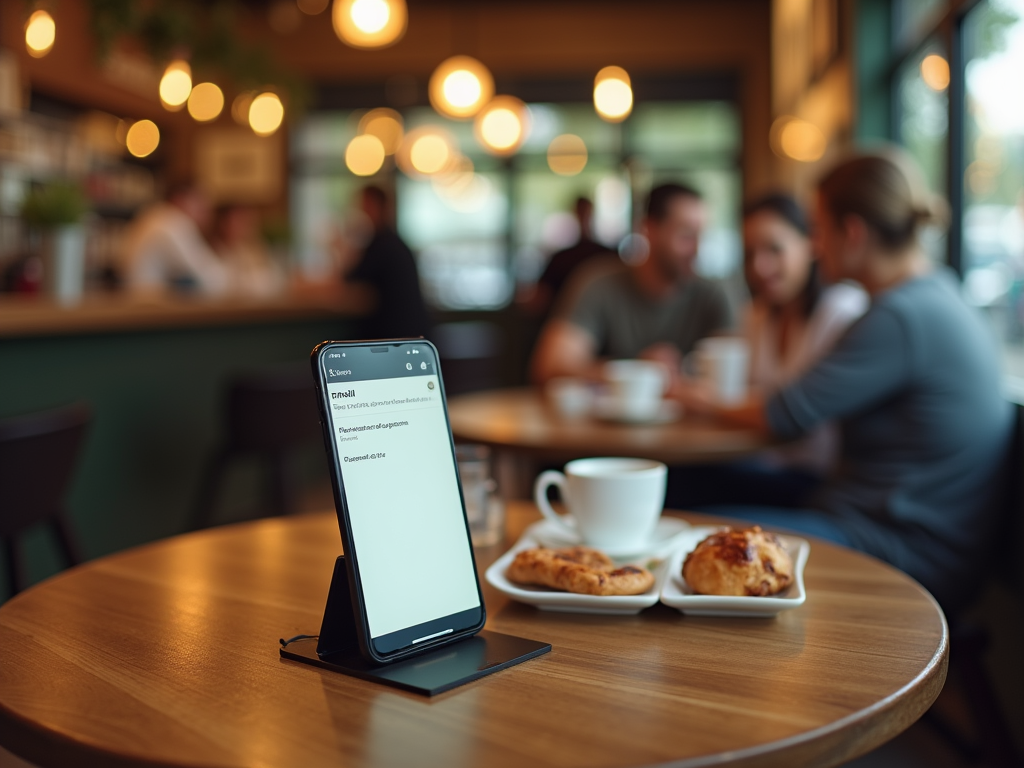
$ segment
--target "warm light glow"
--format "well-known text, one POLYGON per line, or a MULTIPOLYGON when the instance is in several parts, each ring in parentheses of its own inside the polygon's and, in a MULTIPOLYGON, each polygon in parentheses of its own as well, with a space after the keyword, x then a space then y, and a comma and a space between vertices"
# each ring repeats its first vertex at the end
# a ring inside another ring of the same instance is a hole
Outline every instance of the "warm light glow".
POLYGON ((943 91, 949 86, 950 80, 950 69, 947 60, 938 54, 930 54, 923 59, 920 66, 922 78, 929 87, 936 91, 943 91))
POLYGON ((223 109, 224 103, 223 93, 217 85, 209 82, 197 84, 192 90, 187 103, 189 113, 196 121, 205 122, 216 119, 223 109))
POLYGON ((354 137, 348 144, 345 154, 345 163, 349 170, 357 176, 371 176, 380 170, 386 157, 383 144, 377 137, 369 134, 365 134, 354 137))
POLYGON ((31 14, 25 28, 25 41, 28 52, 32 57, 40 58, 49 53, 55 43, 55 23, 51 15, 43 10, 37 10, 31 14))
POLYGON ((188 99, 192 89, 191 69, 188 63, 181 60, 177 60, 168 65, 161 79, 159 86, 159 95, 164 107, 172 111, 176 111, 183 107, 188 99))
POLYGON ((309 15, 317 15, 325 10, 327 7, 329 0, 298 0, 297 4, 300 11, 309 15))
POLYGON ((238 124, 244 126, 249 126, 249 110, 253 100, 257 94, 255 91, 247 91, 238 94, 232 102, 231 113, 233 120, 238 124))
POLYGON ((468 56, 455 56, 441 63, 435 70, 430 79, 429 94, 432 106, 440 113, 446 116, 458 119, 466 119, 472 117, 486 104, 491 100, 494 88, 492 75, 482 63, 468 56))
POLYGON ((779 131, 779 144, 782 154, 800 162, 813 162, 819 160, 824 154, 827 143, 825 136, 817 126, 805 120, 793 117, 788 119, 779 131))
POLYGON ((369 110, 360 120, 357 131, 361 134, 368 134, 380 140, 386 155, 392 155, 397 152, 401 144, 404 133, 402 117, 398 112, 385 108, 369 110))
POLYGON ((521 100, 510 96, 498 96, 479 112, 475 121, 475 131, 477 139, 487 150, 499 155, 508 155, 517 151, 525 140, 528 130, 528 109, 521 100))
POLYGON ((254 132, 260 136, 269 136, 276 132, 283 120, 284 114, 284 107, 279 97, 273 93, 267 92, 261 94, 253 99, 248 111, 248 122, 254 132))
POLYGON ((547 159, 549 167, 554 173, 565 176, 573 176, 579 174, 586 166, 588 159, 588 153, 586 145, 582 138, 573 134, 562 134, 552 139, 547 151, 547 159))
POLYGON ((126 145, 128 150, 133 156, 141 158, 152 154, 159 145, 160 137, 159 130, 155 123, 148 119, 135 122, 128 130, 126 136, 126 145))
POLYGON ((633 96, 630 77, 624 69, 616 66, 609 66, 600 70, 596 77, 593 96, 595 108, 600 117, 609 122, 621 122, 631 113, 633 104, 633 96))
POLYGON ((378 48, 387 46, 396 42, 404 35, 407 24, 407 10, 405 0, 333 0, 332 21, 336 34, 344 43, 357 48, 378 48))
POLYGON ((115 129, 115 140, 119 146, 124 147, 127 141, 127 135, 129 128, 128 124, 125 120, 121 119, 117 122, 115 129))
POLYGON ((450 148, 444 138, 438 135, 429 134, 418 138, 410 148, 410 161, 414 169, 426 175, 438 173, 448 164, 451 156, 450 148))

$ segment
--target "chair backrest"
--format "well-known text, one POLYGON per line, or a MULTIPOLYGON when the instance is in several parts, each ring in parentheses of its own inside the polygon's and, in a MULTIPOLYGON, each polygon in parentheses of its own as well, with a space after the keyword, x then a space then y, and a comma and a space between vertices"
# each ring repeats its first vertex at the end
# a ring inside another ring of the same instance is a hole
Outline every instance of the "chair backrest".
POLYGON ((12 537, 37 524, 51 519, 61 511, 76 467, 79 451, 91 418, 91 409, 82 402, 62 408, 0 420, 0 537, 12 537))
POLYGON ((319 415, 312 376, 307 367, 303 369, 239 376, 229 382, 227 398, 228 441, 233 448, 243 451, 276 451, 320 440, 319 415))
POLYGON ((1024 538, 1024 407, 1015 404, 1012 435, 1003 478, 1004 487, 996 538, 998 550, 994 556, 994 567, 998 577, 1008 584, 1016 594, 1024 593, 1024 575, 1018 562, 1021 542, 1024 538))

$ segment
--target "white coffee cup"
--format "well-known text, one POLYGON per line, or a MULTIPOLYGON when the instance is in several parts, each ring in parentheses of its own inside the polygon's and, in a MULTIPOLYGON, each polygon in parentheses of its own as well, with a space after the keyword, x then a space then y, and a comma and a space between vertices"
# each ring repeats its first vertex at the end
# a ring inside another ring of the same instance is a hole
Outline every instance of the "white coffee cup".
POLYGON ((582 417, 591 411, 593 399, 593 393, 587 382, 581 379, 566 377, 557 377, 547 383, 545 391, 556 412, 561 416, 570 419, 582 417))
POLYGON ((535 501, 543 515, 562 530, 583 543, 600 548, 614 548, 621 551, 634 547, 641 548, 649 542, 662 511, 666 492, 667 467, 660 462, 631 458, 588 458, 567 462, 564 474, 554 470, 541 473, 535 484, 535 501), (568 521, 553 510, 547 498, 548 487, 557 486, 573 520, 568 521))
POLYGON ((697 365, 699 377, 710 385, 714 398, 723 405, 733 405, 743 401, 747 394, 749 355, 749 346, 744 339, 732 337, 714 337, 701 340, 697 345, 697 365))
POLYGON ((656 414, 662 403, 662 397, 668 384, 667 372, 660 364, 642 360, 617 360, 606 363, 603 370, 604 376, 609 386, 611 398, 622 415, 631 418, 650 418, 656 414))

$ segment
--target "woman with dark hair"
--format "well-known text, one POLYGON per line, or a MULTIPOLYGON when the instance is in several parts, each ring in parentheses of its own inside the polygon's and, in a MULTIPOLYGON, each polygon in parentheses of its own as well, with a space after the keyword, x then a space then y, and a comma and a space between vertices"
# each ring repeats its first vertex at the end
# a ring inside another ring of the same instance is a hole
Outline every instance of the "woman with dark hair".
MULTIPOLYGON (((758 429, 783 440, 798 437, 833 419, 842 425, 841 466, 821 487, 806 510, 746 506, 729 509, 731 514, 764 524, 801 530, 863 550, 893 564, 923 583, 948 610, 963 606, 985 576, 984 562, 994 536, 1001 475, 1009 443, 1013 413, 1001 393, 1000 368, 994 342, 980 317, 962 301, 957 283, 946 270, 932 268, 918 241, 921 227, 942 218, 942 205, 927 190, 918 170, 902 155, 878 154, 855 157, 840 164, 819 181, 814 235, 826 278, 857 280, 872 298, 868 311, 836 343, 830 352, 800 377, 767 399, 755 397, 739 408, 724 409, 702 404, 730 422, 758 429)), ((693 408, 703 405, 691 397, 693 408)))

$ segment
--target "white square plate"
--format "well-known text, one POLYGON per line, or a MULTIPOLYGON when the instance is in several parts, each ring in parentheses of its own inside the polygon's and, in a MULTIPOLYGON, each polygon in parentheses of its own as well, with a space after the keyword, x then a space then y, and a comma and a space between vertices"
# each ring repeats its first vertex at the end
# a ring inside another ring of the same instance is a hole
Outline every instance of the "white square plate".
POLYGON ((703 538, 703 536, 679 548, 669 560, 660 598, 662 602, 688 615, 728 617, 772 617, 783 611, 798 607, 805 602, 806 596, 803 579, 803 573, 810 551, 810 543, 801 538, 777 533, 780 542, 794 560, 794 583, 779 595, 768 597, 747 597, 700 595, 693 592, 682 576, 682 565, 685 558, 703 538))

